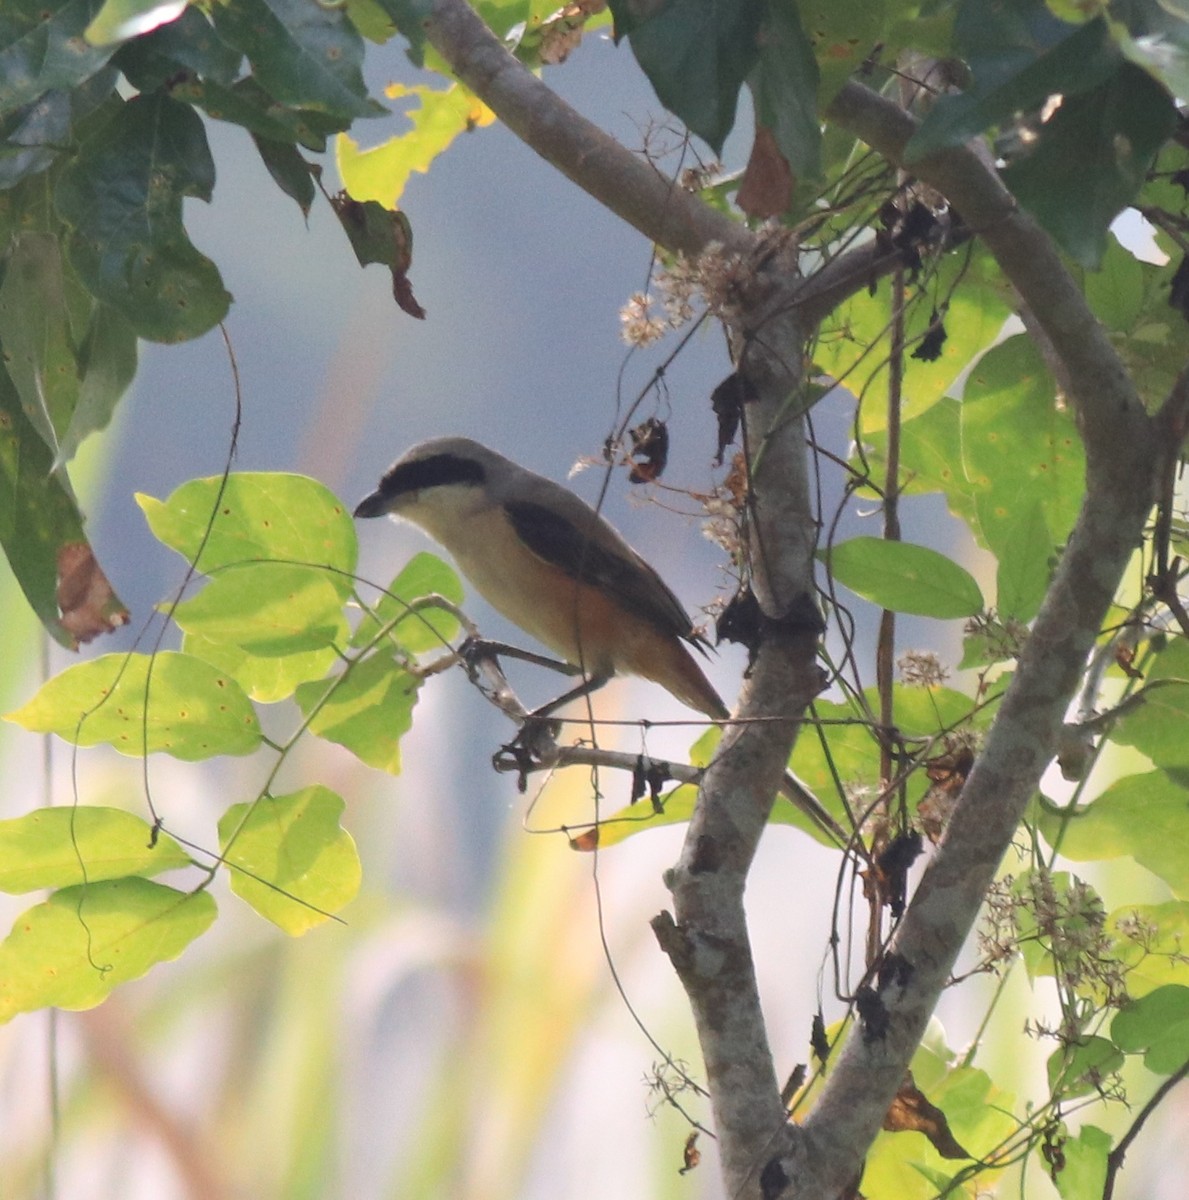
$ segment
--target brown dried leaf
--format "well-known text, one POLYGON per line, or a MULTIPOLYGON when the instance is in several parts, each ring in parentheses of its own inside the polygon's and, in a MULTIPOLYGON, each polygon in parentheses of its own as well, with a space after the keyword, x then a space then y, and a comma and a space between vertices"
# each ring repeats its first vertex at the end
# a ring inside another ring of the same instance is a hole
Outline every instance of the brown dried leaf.
POLYGON ((679 1174, 683 1175, 694 1169, 701 1163, 701 1152, 697 1149, 698 1131, 694 1130, 688 1135, 683 1148, 683 1167, 679 1169, 679 1174))
POLYGON ((948 1159, 962 1159, 971 1157, 952 1135, 944 1113, 929 1102, 922 1092, 915 1086, 912 1076, 908 1073, 883 1121, 882 1128, 892 1132, 914 1131, 923 1133, 941 1156, 948 1159))
POLYGON ((99 565, 89 544, 84 541, 63 543, 57 551, 57 577, 56 600, 61 613, 58 623, 78 642, 86 643, 102 633, 109 632, 128 623, 129 613, 116 596, 110 583, 99 565))
POLYGON ((788 210, 794 189, 795 181, 788 163, 778 147, 774 134, 765 126, 757 123, 754 142, 737 196, 737 204, 750 217, 762 219, 779 216, 788 210))

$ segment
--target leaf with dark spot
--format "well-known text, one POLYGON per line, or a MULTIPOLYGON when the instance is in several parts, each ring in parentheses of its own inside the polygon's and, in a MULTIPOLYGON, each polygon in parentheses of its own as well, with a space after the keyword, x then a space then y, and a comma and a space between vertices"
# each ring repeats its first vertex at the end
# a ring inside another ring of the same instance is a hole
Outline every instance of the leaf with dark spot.
POLYGON ((392 273, 394 298, 401 309, 417 319, 424 319, 426 314, 414 297, 407 273, 412 261, 412 230, 406 214, 390 209, 376 201, 358 202, 343 191, 331 199, 332 206, 350 241, 357 258, 362 267, 374 262, 388 267, 392 273))

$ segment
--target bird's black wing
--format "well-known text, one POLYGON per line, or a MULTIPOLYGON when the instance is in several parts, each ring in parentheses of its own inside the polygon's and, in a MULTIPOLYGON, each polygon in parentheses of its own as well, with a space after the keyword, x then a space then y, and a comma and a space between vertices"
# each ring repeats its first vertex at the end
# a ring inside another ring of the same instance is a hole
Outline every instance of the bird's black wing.
POLYGON ((622 553, 608 548, 581 530, 566 517, 545 506, 523 501, 506 501, 503 508, 521 540, 538 557, 568 574, 607 593, 624 607, 642 616, 663 632, 693 641, 692 623, 679 601, 651 566, 624 544, 622 553))

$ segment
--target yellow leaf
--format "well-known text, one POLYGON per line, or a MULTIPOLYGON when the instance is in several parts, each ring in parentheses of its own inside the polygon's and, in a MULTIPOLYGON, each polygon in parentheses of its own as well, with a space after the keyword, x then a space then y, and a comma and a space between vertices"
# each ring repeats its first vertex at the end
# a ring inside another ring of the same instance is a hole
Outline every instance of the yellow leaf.
POLYGON ((414 97, 420 102, 407 114, 413 126, 409 131, 372 148, 364 149, 345 133, 336 137, 336 164, 344 187, 353 199, 362 202, 374 200, 388 207, 396 206, 412 171, 427 172, 431 163, 460 133, 491 124, 496 115, 468 89, 457 83, 444 90, 437 90, 424 85, 410 86, 394 83, 385 88, 385 94, 392 99, 414 97))

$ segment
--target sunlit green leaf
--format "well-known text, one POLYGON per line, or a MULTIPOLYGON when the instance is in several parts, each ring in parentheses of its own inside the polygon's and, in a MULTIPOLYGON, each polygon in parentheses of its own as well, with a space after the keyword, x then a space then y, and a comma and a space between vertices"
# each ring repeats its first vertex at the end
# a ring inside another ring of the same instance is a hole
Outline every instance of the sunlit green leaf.
POLYGON ((1108 1133, 1092 1125, 1083 1125, 1076 1137, 1065 1140, 1062 1146, 1063 1166, 1054 1181, 1062 1200, 1100 1200, 1104 1193, 1108 1164, 1108 1155, 1112 1147, 1112 1138, 1108 1133))
POLYGON ((192 245, 182 223, 183 198, 190 196, 210 200, 215 172, 201 121, 191 108, 161 94, 133 98, 84 142, 78 154, 59 179, 55 194, 56 210, 75 230, 68 246, 72 265, 92 294, 120 310, 141 337, 168 343, 203 334, 226 315, 230 302, 216 266, 192 245))
MULTIPOLYGON (((975 498, 977 536, 1002 562, 1009 540, 1020 535, 1017 526, 1021 512, 1039 502, 1050 535, 1062 542, 1067 537, 1084 496, 1085 477, 1084 452, 1072 413, 1057 404, 1054 384, 1033 341, 1022 334, 998 344, 978 361, 967 380, 961 411, 961 464, 975 498)), ((1044 547, 1046 559, 1053 547, 1044 547)))
POLYGON ((1050 1090, 1066 1099, 1099 1093, 1107 1076, 1120 1070, 1124 1063, 1124 1056, 1113 1042, 1103 1037, 1089 1036, 1055 1050, 1049 1057, 1046 1066, 1050 1090))
POLYGON ((254 702, 273 703, 290 697, 299 683, 322 678, 340 658, 332 647, 300 653, 266 657, 255 655, 241 647, 228 643, 218 643, 187 633, 182 640, 183 651, 201 658, 232 677, 254 702))
POLYGON ((265 796, 249 804, 235 804, 219 820, 220 847, 231 874, 231 889, 261 914, 295 937, 322 923, 355 897, 361 880, 361 867, 352 837, 338 824, 346 804, 340 796, 317 784, 285 796, 265 796))
POLYGON ((463 590, 457 574, 447 563, 433 554, 422 552, 410 559, 379 599, 373 609, 375 615, 367 614, 360 622, 351 640, 351 646, 360 647, 370 644, 382 627, 392 623, 391 636, 410 654, 446 648, 458 632, 459 622, 453 614, 441 608, 413 606, 431 595, 437 595, 457 605, 463 602, 463 590))
MULTIPOLYGON (((999 337, 1010 309, 992 261, 982 252, 967 248, 945 254, 932 272, 907 285, 906 338, 909 354, 904 363, 902 420, 906 423, 930 409, 954 386, 976 356, 999 337), (947 337, 939 357, 931 362, 912 358, 910 354, 933 324, 934 309, 943 320, 947 337)), ((816 369, 842 382, 851 392, 867 394, 861 414, 862 436, 880 446, 886 422, 886 403, 875 398, 885 396, 890 342, 890 282, 885 279, 861 291, 837 309, 824 326, 813 353, 816 369)))
POLYGON ((123 810, 89 805, 73 805, 69 807, 42 808, 13 819, 0 821, 0 891, 15 893, 87 883, 128 876, 150 876, 189 865, 192 858, 167 834, 154 830, 145 820, 123 810))
POLYGON ((349 593, 358 550, 354 524, 347 508, 322 484, 305 476, 283 473, 244 473, 220 477, 192 480, 178 487, 165 502, 137 493, 137 499, 155 536, 193 563, 201 548, 198 570, 208 573, 233 564, 264 560, 287 561, 330 568, 324 573, 343 596, 349 593))
POLYGON ((105 742, 130 757, 159 751, 187 761, 250 753, 261 744, 261 733, 255 710, 235 681, 199 658, 175 652, 161 652, 154 656, 143 654, 109 654, 71 667, 49 680, 28 703, 3 718, 34 732, 51 732, 68 741, 85 747, 105 742))
POLYGON ((972 616, 983 608, 982 593, 973 577, 959 564, 930 548, 906 542, 894 542, 872 537, 858 537, 836 545, 824 557, 834 578, 852 591, 875 604, 893 611, 940 618, 955 618, 972 616))
POLYGON ((406 670, 391 656, 375 652, 335 679, 302 684, 296 689, 295 700, 309 720, 310 731, 328 740, 344 746, 369 765, 397 774, 400 769, 400 739, 409 728, 421 681, 406 670))
POLYGON ((1170 1075, 1182 1068, 1189 1059, 1189 988, 1168 984, 1127 1005, 1116 1015, 1111 1025, 1111 1035, 1121 1049, 1131 1053, 1143 1052, 1145 1065, 1156 1074, 1170 1075))
POLYGON ((354 200, 362 202, 372 200, 390 208, 398 204, 411 173, 426 173, 434 160, 459 134, 493 123, 495 114, 461 83, 455 83, 443 90, 423 85, 391 84, 385 94, 392 99, 416 98, 416 104, 407 113, 413 128, 378 145, 365 149, 348 134, 340 134, 335 143, 336 166, 346 190, 354 200))
POLYGON ((1013 618, 1021 622, 1028 622, 1036 615, 1048 586, 1054 558, 1054 543, 1049 533, 1040 501, 1036 498, 1030 505, 1022 505, 1006 528, 1000 545, 997 578, 997 608, 1001 618, 1013 618))
POLYGON ((1172 773, 1160 771, 1132 774, 1117 780, 1092 802, 1066 819, 1055 811, 1043 811, 1037 828, 1050 844, 1059 845, 1062 856, 1077 861, 1108 859, 1128 855, 1157 875, 1180 897, 1189 897, 1189 845, 1184 836, 1187 808, 1187 783, 1183 770, 1172 773))
POLYGON ((1185 736, 1189 727, 1189 647, 1183 638, 1170 639, 1146 670, 1141 700, 1127 709, 1110 730, 1110 740, 1138 749, 1162 769, 1189 769, 1189 739, 1185 736))
POLYGON ((231 566, 216 573, 197 595, 180 603, 172 615, 181 629, 213 641, 237 644, 257 655, 284 655, 313 650, 345 642, 348 631, 343 611, 339 578, 317 568, 266 562, 231 566))
POLYGON ((141 878, 131 877, 65 888, 20 916, 0 948, 0 1021, 7 1021, 19 1013, 50 1006, 73 1010, 90 1008, 102 1002, 116 986, 141 976, 157 963, 172 960, 208 928, 216 916, 216 904, 208 891, 185 893, 141 878))
POLYGON ((1114 911, 1107 918, 1106 927, 1113 937, 1112 953, 1117 957, 1126 973, 1127 993, 1134 999, 1172 982, 1189 988, 1189 963, 1184 950, 1189 943, 1189 902, 1175 900, 1155 905, 1129 904, 1114 911))

